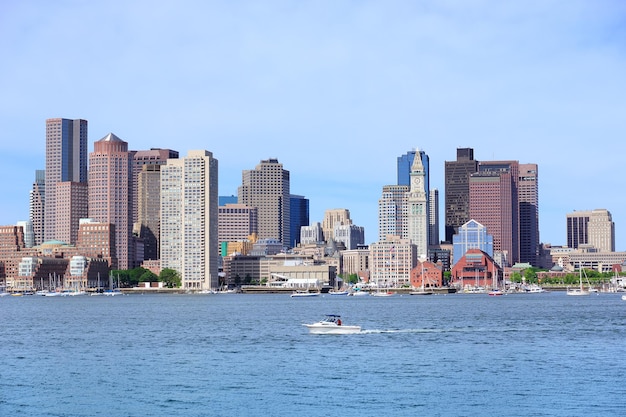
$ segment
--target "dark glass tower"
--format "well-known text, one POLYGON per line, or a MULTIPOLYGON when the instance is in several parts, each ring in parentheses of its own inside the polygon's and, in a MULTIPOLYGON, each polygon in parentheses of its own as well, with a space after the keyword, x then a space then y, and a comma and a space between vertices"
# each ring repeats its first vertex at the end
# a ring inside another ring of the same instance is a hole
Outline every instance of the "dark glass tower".
POLYGON ((457 161, 445 161, 445 240, 452 243, 453 237, 457 232, 459 228, 470 220, 469 215, 469 179, 470 175, 478 171, 478 161, 474 160, 474 153, 472 148, 457 148, 457 161))

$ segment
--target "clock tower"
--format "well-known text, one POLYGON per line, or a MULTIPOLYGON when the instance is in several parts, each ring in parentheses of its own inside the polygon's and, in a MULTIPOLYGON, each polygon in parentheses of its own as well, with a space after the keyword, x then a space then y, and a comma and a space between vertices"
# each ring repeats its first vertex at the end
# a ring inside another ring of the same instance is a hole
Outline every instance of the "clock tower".
POLYGON ((412 244, 416 244, 418 258, 422 261, 428 258, 428 203, 424 181, 425 179, 425 174, 420 152, 417 150, 411 167, 410 178, 410 189, 408 193, 408 218, 409 238, 412 244))

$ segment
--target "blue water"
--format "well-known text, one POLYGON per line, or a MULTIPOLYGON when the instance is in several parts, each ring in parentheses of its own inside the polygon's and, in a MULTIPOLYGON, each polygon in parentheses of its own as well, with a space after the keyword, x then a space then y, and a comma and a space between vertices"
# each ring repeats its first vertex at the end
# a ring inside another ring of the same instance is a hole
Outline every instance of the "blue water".
POLYGON ((109 297, 48 297, 32 296, 0 298, 0 416, 404 416, 625 416, 626 408, 626 304, 617 293, 568 298, 563 292, 495 297, 456 294, 430 296, 290 298, 286 295, 136 295, 109 297), (341 314, 345 324, 360 324, 365 331, 355 335, 310 335, 301 324, 316 321, 328 313, 341 314))

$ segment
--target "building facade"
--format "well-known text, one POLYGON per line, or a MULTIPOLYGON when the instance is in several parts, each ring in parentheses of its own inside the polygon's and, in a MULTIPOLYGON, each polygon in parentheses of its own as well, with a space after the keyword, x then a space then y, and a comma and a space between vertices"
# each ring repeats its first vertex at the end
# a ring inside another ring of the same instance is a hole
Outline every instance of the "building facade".
POLYGON ((453 262, 454 264, 463 257, 464 254, 471 249, 478 249, 493 258, 494 251, 493 244, 493 237, 487 233, 487 228, 473 219, 468 222, 459 228, 459 230, 457 234, 453 236, 453 262))
POLYGON ((538 266, 539 262, 540 240, 539 227, 539 207, 538 168, 538 164, 519 164, 518 196, 519 208, 519 240, 520 262, 528 263, 534 266, 538 266))
POLYGON ((348 209, 339 208, 337 209, 329 209, 325 211, 324 218, 322 222, 322 226, 324 241, 328 243, 335 239, 334 235, 335 225, 351 225, 352 221, 350 217, 350 213, 348 209))
POLYGON ((113 269, 132 269, 135 265, 132 235, 132 173, 131 169, 132 155, 128 150, 128 144, 112 133, 110 133, 94 143, 94 149, 89 158, 90 167, 89 172, 89 218, 101 223, 109 223, 115 225, 115 248, 117 259, 117 265, 113 265, 113 269))
POLYGON ((577 249, 582 246, 589 245, 601 251, 613 252, 615 247, 615 238, 614 225, 611 214, 607 209, 594 209, 596 210, 577 211, 566 214, 567 230, 567 246, 573 249, 577 249))
POLYGON ((251 235, 257 234, 258 228, 258 216, 256 207, 251 207, 241 204, 228 204, 218 207, 218 242, 225 242, 244 241, 249 239, 251 235))
POLYGON ((283 245, 288 246, 290 238, 290 220, 291 216, 290 205, 290 176, 289 171, 283 169, 283 165, 276 159, 268 159, 260 162, 254 170, 244 170, 242 174, 242 184, 238 189, 238 203, 257 208, 258 212, 258 231, 259 239, 271 238, 280 240, 283 245))
POLYGON ((324 237, 322 227, 320 222, 316 222, 308 226, 301 227, 301 233, 300 244, 303 245, 316 244, 320 244, 324 242, 324 237))
POLYGON ((424 168, 420 158, 415 157, 411 170, 410 179, 411 183, 409 193, 407 197, 408 207, 408 237, 412 244, 416 245, 418 258, 421 260, 427 259, 428 253, 428 245, 429 241, 428 236, 429 227, 428 222, 428 203, 425 184, 424 186, 425 177, 424 168))
POLYGON ((56 212, 57 204, 57 183, 68 182, 86 183, 88 179, 88 125, 86 120, 79 119, 73 120, 60 118, 46 119, 46 148, 45 189, 46 193, 44 211, 44 240, 52 240, 57 238, 57 229, 56 222, 59 217, 56 212))
POLYGON ((295 195, 290 195, 290 234, 289 247, 296 247, 300 242, 300 233, 301 227, 309 225, 310 220, 309 217, 309 200, 303 196, 295 195))
POLYGON ((471 148, 457 148, 456 161, 445 161, 445 238, 446 242, 452 242, 453 236, 458 232, 458 228, 470 220, 470 197, 469 182, 470 175, 478 171, 478 161, 474 160, 474 150, 471 148))
POLYGON ((338 243, 343 243, 345 249, 350 250, 355 249, 359 246, 364 244, 364 227, 358 226, 352 224, 346 225, 336 224, 334 230, 334 241, 338 243))
POLYGON ((470 217, 485 226, 489 234, 493 236, 494 252, 499 252, 505 257, 507 265, 502 266, 513 265, 519 261, 519 219, 517 191, 517 184, 519 173, 517 161, 489 161, 480 163, 478 172, 470 175, 470 217))
POLYGON ((168 159, 172 158, 173 159, 179 158, 179 152, 171 149, 152 148, 148 150, 131 151, 133 157, 132 162, 132 195, 134 200, 133 209, 133 224, 138 222, 139 199, 144 198, 141 194, 141 190, 139 186, 139 177, 142 172, 144 172, 145 166, 157 166, 164 165, 168 159))
POLYGON ((429 245, 438 245, 440 242, 440 235, 439 230, 440 226, 439 215, 439 190, 435 188, 430 190, 429 194, 428 203, 428 209, 429 215, 428 222, 429 230, 428 234, 429 238, 429 245))
POLYGON ((33 244, 35 246, 40 245, 44 240, 45 189, 45 170, 35 170, 35 179, 30 194, 30 198, 29 217, 32 224, 34 237, 33 244))
POLYGON ((88 184, 85 182, 66 181, 57 183, 56 188, 56 218, 55 222, 56 226, 56 239, 75 245, 77 241, 78 231, 80 219, 88 217, 89 211, 89 199, 88 184))
POLYGON ((160 249, 160 188, 161 182, 160 178, 161 172, 160 173, 161 164, 144 164, 137 177, 137 192, 136 196, 137 210, 137 220, 134 224, 135 235, 139 236, 143 242, 144 252, 143 260, 155 260, 159 259, 160 249))
POLYGON ((219 268, 218 227, 218 162, 209 151, 202 150, 188 151, 187 157, 176 159, 168 159, 167 163, 161 167, 161 267, 173 269, 180 274, 183 288, 191 290, 202 290, 217 289, 219 285, 218 268, 219 268))
POLYGON ((383 187, 382 194, 378 204, 378 215, 379 239, 383 240, 390 235, 408 238, 408 197, 409 187, 405 185, 387 185, 383 187))
POLYGON ((370 282, 379 288, 400 287, 410 285, 410 277, 411 271, 417 264, 418 260, 417 251, 417 247, 408 239, 395 236, 389 236, 387 240, 376 242, 370 245, 370 253, 369 262, 371 270, 370 277, 370 282))

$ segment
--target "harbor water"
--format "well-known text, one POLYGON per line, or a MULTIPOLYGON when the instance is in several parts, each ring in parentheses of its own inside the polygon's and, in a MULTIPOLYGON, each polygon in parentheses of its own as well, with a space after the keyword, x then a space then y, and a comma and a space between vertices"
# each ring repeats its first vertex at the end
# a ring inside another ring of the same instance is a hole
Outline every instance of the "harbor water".
POLYGON ((0 298, 0 416, 415 416, 626 416, 626 304, 617 293, 570 297, 561 292, 490 297, 485 294, 375 297, 323 296, 299 298, 276 294, 148 295, 52 297, 28 296, 0 298), (351 335, 311 335, 302 324, 318 321, 326 314, 341 314, 344 324, 362 325, 362 333, 351 335))

